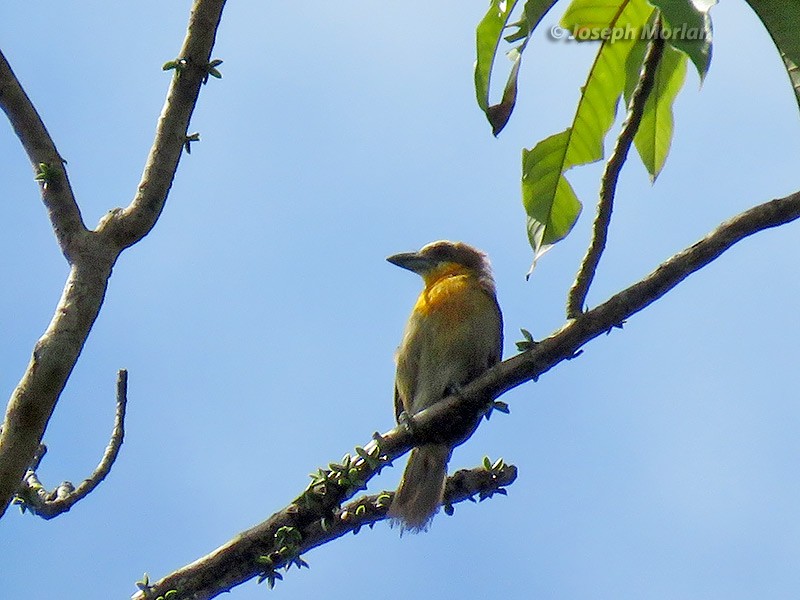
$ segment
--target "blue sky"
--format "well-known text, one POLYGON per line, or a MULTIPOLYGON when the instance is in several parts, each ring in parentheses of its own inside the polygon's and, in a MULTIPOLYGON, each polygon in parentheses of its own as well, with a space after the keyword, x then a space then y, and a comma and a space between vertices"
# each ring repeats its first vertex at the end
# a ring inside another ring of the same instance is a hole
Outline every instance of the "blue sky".
MULTIPOLYGON (((47 485, 84 478, 95 466, 111 432, 116 369, 131 371, 126 443, 110 476, 90 497, 51 523, 10 511, 0 525, 0 596, 103 600, 128 596, 145 570, 155 579, 195 559, 284 506, 307 484, 307 474, 392 426, 393 352, 421 282, 384 261, 385 256, 443 238, 466 240, 491 254, 505 318, 506 356, 512 355, 522 326, 541 339, 563 324, 565 296, 587 242, 601 164, 568 175, 586 209, 572 235, 544 258, 529 282, 524 280, 530 258, 519 194, 520 149, 568 126, 592 51, 537 36, 523 61, 518 109, 500 139, 493 139, 473 97, 472 74, 474 26, 485 11, 485 2, 387 2, 365 10, 363 3, 313 1, 290 5, 244 0, 228 4, 214 54, 225 77, 204 87, 192 126, 203 138, 183 159, 163 216, 153 232, 118 261, 101 315, 47 431, 48 454, 40 472, 47 485)), ((291 571, 272 593, 252 582, 234 590, 232 597, 402 598, 625 599, 796 598, 800 585, 800 442, 796 379, 798 320, 797 224, 748 238, 611 335, 592 341, 581 356, 504 396, 513 412, 495 417, 454 453, 452 469, 474 466, 487 454, 517 464, 520 477, 505 497, 457 507, 455 517, 438 516, 429 533, 401 538, 384 524, 306 554, 311 570, 291 571)), ((588 303, 596 305, 732 215, 798 188, 800 121, 791 89, 766 33, 743 1, 714 7, 715 47, 712 68, 701 90, 693 69, 677 103, 675 140, 666 168, 653 188, 635 159, 622 173, 610 241, 588 303)), ((40 111, 70 169, 70 176, 87 224, 131 201, 169 79, 159 68, 180 49, 190 2, 64 3, 47 0, 30 7, 5 6, 0 21, 0 45, 40 111)), ((0 396, 9 397, 50 318, 67 273, 23 153, 9 126, 0 127, 0 267, 7 291, 0 295, 0 396)), ((403 461, 371 482, 370 491, 395 488, 403 461)), ((564 3, 543 24, 554 25, 564 3)))

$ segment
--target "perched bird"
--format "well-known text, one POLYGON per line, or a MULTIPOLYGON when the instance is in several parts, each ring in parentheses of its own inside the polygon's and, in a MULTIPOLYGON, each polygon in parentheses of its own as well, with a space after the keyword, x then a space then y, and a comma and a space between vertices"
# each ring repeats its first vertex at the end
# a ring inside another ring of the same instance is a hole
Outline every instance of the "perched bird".
MULTIPOLYGON (((412 416, 455 392, 500 360, 502 352, 502 315, 496 299, 495 288, 488 259, 484 253, 462 242, 438 241, 427 245, 417 252, 397 254, 386 258, 391 263, 419 274, 424 279, 424 287, 413 308, 396 356, 395 411, 399 422, 404 414, 412 416)), ((451 445, 444 443, 421 445, 412 450, 407 466, 387 515, 404 530, 416 532, 425 530, 442 502, 448 464, 452 451, 451 445)))

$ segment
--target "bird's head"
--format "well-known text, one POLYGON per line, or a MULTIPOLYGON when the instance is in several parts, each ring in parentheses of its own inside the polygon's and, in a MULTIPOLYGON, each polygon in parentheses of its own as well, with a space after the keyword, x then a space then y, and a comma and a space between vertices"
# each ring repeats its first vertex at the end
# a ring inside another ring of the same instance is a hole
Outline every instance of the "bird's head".
POLYGON ((418 274, 423 278, 427 286, 444 277, 454 274, 469 274, 475 276, 483 283, 493 285, 490 265, 486 254, 475 248, 462 242, 455 242, 442 240, 427 244, 418 251, 396 254, 386 258, 390 263, 418 274))

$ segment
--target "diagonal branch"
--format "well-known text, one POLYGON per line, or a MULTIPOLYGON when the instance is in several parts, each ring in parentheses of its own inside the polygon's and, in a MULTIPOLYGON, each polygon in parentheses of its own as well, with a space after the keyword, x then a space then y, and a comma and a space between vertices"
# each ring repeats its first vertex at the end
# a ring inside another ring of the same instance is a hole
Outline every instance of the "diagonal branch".
POLYGON ((734 245, 749 236, 764 230, 786 224, 800 218, 800 190, 790 195, 755 206, 722 223, 713 231, 697 242, 665 261, 643 279, 611 297, 605 302, 570 321, 558 331, 538 344, 534 349, 511 358, 496 366, 467 388, 472 394, 489 392, 499 395, 544 373, 562 361, 571 358, 586 342, 617 327, 621 327, 625 320, 662 297, 690 275, 709 264, 734 245))
MULTIPOLYGON (((404 453, 414 445, 438 437, 453 439, 464 426, 474 420, 476 412, 488 410, 487 398, 494 398, 519 385, 536 378, 563 361, 573 358, 584 344, 614 328, 667 293, 691 274, 710 263, 739 241, 759 231, 800 219, 800 191, 791 195, 756 206, 725 222, 698 242, 664 262, 645 278, 613 296, 604 303, 572 320, 530 350, 506 360, 492 368, 454 395, 413 416, 413 434, 404 427, 398 427, 382 435, 377 435, 363 448, 357 448, 358 458, 345 457, 342 465, 331 465, 331 470, 321 470, 312 483, 297 499, 262 523, 237 536, 210 554, 176 571, 134 596, 134 600, 158 597, 175 588, 181 597, 208 599, 224 592, 254 576, 257 557, 267 555, 271 569, 290 563, 298 553, 280 553, 281 546, 274 547, 279 531, 298 530, 294 550, 299 551, 331 540, 324 539, 311 544, 312 532, 322 530, 321 522, 342 514, 341 504, 352 496, 394 458, 404 453), (273 560, 276 550, 285 562, 273 560)), ((379 495, 365 512, 363 524, 369 524, 371 517, 380 518, 379 505, 383 505, 379 495)), ((346 510, 356 510, 362 500, 358 500, 346 510)))
POLYGON ((618 178, 641 122, 647 100, 654 86, 659 64, 662 56, 665 42, 660 34, 660 19, 655 22, 656 34, 648 46, 639 79, 630 99, 627 115, 602 177, 596 217, 593 226, 592 238, 575 280, 568 294, 567 309, 567 318, 575 318, 583 312, 587 295, 606 243, 618 178))
POLYGON ((115 419, 111 437, 100 462, 91 475, 75 488, 67 480, 49 493, 41 483, 36 472, 39 463, 46 449, 43 445, 43 451, 34 458, 34 463, 27 472, 20 490, 14 502, 21 505, 23 512, 27 509, 44 519, 48 520, 70 510, 72 506, 92 492, 109 473, 117 457, 124 438, 124 424, 127 402, 127 388, 128 374, 126 370, 122 369, 118 371, 115 419))
POLYGON ((6 114, 33 166, 35 172, 39 174, 41 168, 48 168, 56 174, 47 182, 42 182, 41 189, 42 199, 48 212, 51 223, 62 251, 70 262, 81 239, 87 232, 69 182, 64 165, 66 161, 60 156, 41 118, 17 79, 4 55, 0 51, 0 107, 6 114))

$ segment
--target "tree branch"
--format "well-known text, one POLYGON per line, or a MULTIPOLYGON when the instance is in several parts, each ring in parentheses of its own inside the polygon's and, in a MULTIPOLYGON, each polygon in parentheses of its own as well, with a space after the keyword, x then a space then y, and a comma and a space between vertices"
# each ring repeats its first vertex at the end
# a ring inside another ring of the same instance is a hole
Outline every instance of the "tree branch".
POLYGON ((40 176, 42 168, 52 171, 48 181, 41 179, 41 195, 61 250, 70 262, 82 237, 88 233, 83 221, 64 167, 65 161, 59 154, 41 118, 17 79, 4 55, 0 51, 0 107, 4 111, 29 158, 35 172, 40 176))
POLYGON ((12 394, 8 404, 0 437, 0 517, 17 490, 41 441, 51 414, 81 351, 102 304, 115 256, 98 254, 93 261, 85 260, 82 253, 72 267, 60 301, 48 328, 37 342, 23 377, 12 394))
POLYGON ((128 374, 126 370, 122 369, 118 371, 115 420, 110 441, 104 452, 102 459, 91 475, 75 488, 70 482, 66 481, 49 493, 41 483, 36 472, 40 461, 46 451, 44 446, 40 447, 40 455, 34 457, 34 463, 26 474, 20 490, 14 500, 15 504, 21 505, 23 511, 28 510, 44 519, 48 520, 70 510, 72 506, 92 492, 108 474, 119 453, 124 437, 124 423, 127 401, 127 386, 128 374))
POLYGON ((208 555, 173 573, 134 596, 134 600, 158 597, 175 588, 183 596, 198 600, 211 598, 255 576, 256 570, 253 564, 259 556, 267 556, 271 570, 289 563, 299 555, 291 549, 284 557, 275 546, 279 530, 284 527, 299 530, 293 548, 299 550, 325 543, 329 538, 310 544, 312 528, 321 525, 321 519, 352 512, 363 502, 372 503, 365 510, 365 523, 382 518, 377 505, 384 506, 380 498, 357 501, 343 509, 338 508, 394 458, 404 453, 414 445, 433 439, 457 439, 474 421, 475 415, 490 409, 487 398, 494 399, 516 386, 536 378, 561 362, 573 358, 585 343, 621 325, 624 321, 660 298, 693 273, 710 263, 739 241, 759 231, 800 219, 800 191, 791 195, 756 206, 730 219, 696 243, 664 262, 645 278, 616 294, 602 304, 571 321, 529 350, 497 364, 454 395, 413 416, 413 435, 407 428, 398 427, 382 435, 375 434, 374 439, 363 448, 356 448, 358 458, 347 456, 342 463, 319 471, 311 485, 291 504, 262 523, 238 536, 208 555), (275 551, 284 558, 283 564, 273 561, 275 551))
POLYGON ((151 231, 162 211, 177 168, 182 151, 187 143, 188 126, 201 86, 208 78, 209 62, 225 0, 196 0, 191 12, 187 33, 174 70, 174 75, 158 123, 154 142, 147 159, 137 193, 129 206, 123 210, 112 211, 100 225, 98 231, 112 239, 122 248, 135 244, 151 231))
POLYGON ((660 19, 655 22, 656 34, 648 46, 639 79, 630 99, 627 115, 602 177, 596 217, 593 226, 592 240, 568 295, 567 306, 567 318, 575 318, 583 312, 588 292, 605 246, 611 219, 614 199, 618 178, 643 117, 645 105, 655 83, 656 75, 663 52, 664 42, 660 34, 660 19))
MULTIPOLYGON (((38 448, 50 417, 69 377, 102 305, 111 272, 120 252, 140 239, 150 231, 163 208, 186 136, 186 126, 196 102, 207 64, 202 62, 210 53, 225 2, 221 0, 195 0, 183 49, 187 54, 188 67, 172 82, 138 194, 129 208, 112 211, 102 219, 96 232, 89 231, 77 236, 78 243, 69 235, 79 217, 70 192, 68 203, 65 199, 67 180, 60 161, 38 171, 44 190, 58 200, 52 212, 68 215, 66 226, 56 217, 57 234, 64 237, 72 268, 52 321, 36 345, 26 371, 10 398, 0 434, 0 518, 4 514, 38 448)), ((30 102, 21 100, 14 85, 18 85, 8 69, 3 80, 0 72, 0 93, 6 105, 13 105, 10 118, 21 124, 23 139, 31 139, 31 148, 42 142, 41 132, 30 125, 29 117, 20 116, 30 102), (32 127, 30 134, 25 127, 32 127)), ((37 149, 33 160, 41 159, 37 149)))
MULTIPOLYGON (((143 600, 164 596, 171 590, 177 590, 177 597, 198 600, 208 600, 256 577, 269 582, 270 587, 283 576, 276 571, 283 567, 287 572, 292 565, 307 566, 301 554, 351 532, 357 534, 364 525, 371 527, 384 519, 394 493, 384 492, 375 495, 365 496, 340 508, 336 508, 322 518, 301 519, 302 506, 294 504, 275 514, 266 521, 240 534, 216 550, 151 585, 147 580, 138 583, 140 591, 132 596, 133 600, 143 600)), ((504 487, 510 485, 517 477, 516 467, 498 462, 495 466, 458 471, 448 478, 445 494, 446 507, 452 513, 452 505, 478 496, 481 501, 496 493, 505 494, 504 487)))
POLYGON ((751 208, 724 222, 699 241, 664 262, 645 278, 616 294, 603 303, 567 323, 558 331, 538 344, 532 350, 513 357, 494 367, 463 391, 471 395, 489 392, 496 396, 544 373, 563 360, 571 358, 585 343, 615 327, 621 327, 624 321, 663 296, 694 272, 706 266, 739 241, 757 232, 789 223, 800 217, 800 190, 786 197, 770 201, 751 208))

